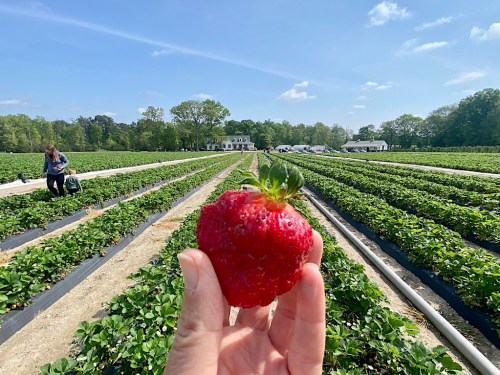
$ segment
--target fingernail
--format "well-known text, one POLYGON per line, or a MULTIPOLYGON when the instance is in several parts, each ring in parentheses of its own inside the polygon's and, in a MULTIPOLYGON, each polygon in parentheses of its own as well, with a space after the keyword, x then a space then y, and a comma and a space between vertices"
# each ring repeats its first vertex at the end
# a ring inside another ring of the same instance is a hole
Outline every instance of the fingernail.
POLYGON ((198 285, 199 277, 197 269, 194 260, 189 256, 183 253, 177 254, 182 271, 185 287, 189 289, 195 290, 198 285))

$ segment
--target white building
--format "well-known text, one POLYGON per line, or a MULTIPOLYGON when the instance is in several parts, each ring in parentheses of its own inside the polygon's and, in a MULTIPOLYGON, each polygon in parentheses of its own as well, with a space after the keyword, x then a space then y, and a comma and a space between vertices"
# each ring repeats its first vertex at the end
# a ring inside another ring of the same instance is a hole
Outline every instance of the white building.
POLYGON ((311 151, 320 152, 324 152, 326 150, 326 146, 319 145, 315 145, 315 146, 310 147, 311 151))
POLYGON ((310 148, 310 146, 308 145, 294 145, 293 147, 292 145, 292 150, 295 151, 300 151, 309 150, 310 148))
POLYGON ((380 140, 362 141, 358 140, 356 141, 350 141, 341 146, 342 149, 346 149, 347 151, 358 150, 364 150, 368 152, 387 151, 388 149, 388 144, 384 140, 380 140))
POLYGON ((246 135, 229 135, 221 142, 207 142, 207 150, 214 150, 221 149, 229 151, 236 150, 255 150, 255 146, 253 142, 250 141, 250 136, 246 135))
POLYGON ((283 150, 288 151, 292 149, 292 146, 290 145, 280 145, 275 148, 275 149, 279 151, 283 150))

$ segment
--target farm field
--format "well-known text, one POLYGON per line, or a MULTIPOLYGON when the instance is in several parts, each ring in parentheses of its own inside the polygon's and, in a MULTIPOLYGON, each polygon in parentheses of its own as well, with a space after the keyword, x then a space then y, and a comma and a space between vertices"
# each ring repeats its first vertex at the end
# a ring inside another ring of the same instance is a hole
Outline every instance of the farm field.
POLYGON ((400 163, 440 167, 447 168, 470 171, 500 174, 500 154, 496 153, 464 153, 454 152, 450 153, 438 152, 381 152, 377 153, 371 152, 365 153, 353 153, 329 154, 329 156, 336 157, 349 158, 400 163))
MULTIPOLYGON (((119 168, 183 159, 195 158, 201 155, 212 155, 216 152, 138 152, 123 151, 75 152, 65 152, 61 150, 67 156, 70 163, 70 168, 74 168, 80 173, 99 170, 119 168)), ((26 179, 31 179, 40 178, 43 166, 44 158, 43 153, 26 153, 20 154, 4 153, 0 153, 0 183, 4 183, 14 181, 18 178, 18 173, 22 173, 26 179)))
MULTIPOLYGON (((242 156, 235 153, 212 160, 195 160, 172 167, 159 166, 153 170, 132 172, 102 179, 88 180, 81 197, 67 198, 68 203, 49 208, 40 192, 0 199, 3 219, 22 217, 39 218, 48 208, 60 213, 66 206, 73 206, 61 216, 70 215, 76 210, 120 197, 130 197, 77 227, 27 247, 20 247, 4 264, 0 273, 0 310, 5 324, 10 325, 13 314, 6 312, 39 303, 30 298, 43 290, 55 289, 79 264, 99 259, 110 259, 63 297, 6 340, 1 341, 4 325, 0 327, 0 372, 25 374, 99 373, 105 369, 117 373, 161 374, 179 313, 183 285, 175 254, 186 248, 196 246, 194 232, 199 207, 225 190, 238 188, 242 170, 256 170, 258 154, 246 153, 242 156), (153 224, 115 255, 106 257, 105 253, 153 215, 160 215, 153 224), (133 192, 145 188, 141 194, 132 197, 133 192), (70 345, 74 333, 77 341, 70 345)), ((495 252, 499 239, 497 231, 498 189, 490 179, 461 178, 446 180, 448 189, 431 180, 379 170, 358 170, 359 163, 340 162, 314 156, 285 156, 286 161, 300 166, 308 183, 314 186, 326 199, 331 200, 343 190, 354 199, 371 186, 373 199, 364 205, 356 202, 361 217, 374 218, 368 225, 377 226, 376 215, 370 213, 383 208, 382 201, 399 211, 384 212, 383 222, 394 216, 401 219, 403 210, 411 210, 416 216, 450 210, 442 217, 425 216, 425 225, 430 231, 439 230, 426 245, 443 257, 437 261, 441 269, 451 262, 445 281, 456 282, 465 301, 488 312, 493 319, 498 319, 498 257, 495 252), (417 195, 412 207, 392 206, 395 201, 410 202, 410 191, 417 195), (383 182, 374 186, 353 177, 360 174, 383 182), (464 223, 450 220, 458 211, 461 218, 471 215, 464 223), (393 194, 384 193, 385 184, 392 184, 393 194), (434 211, 425 209, 435 201, 440 204, 434 211), (333 183, 333 179, 345 185, 339 191, 333 183), (473 249, 465 245, 474 239, 478 241, 473 249), (402 195, 394 194, 394 186, 401 187, 402 195), (461 228, 459 234, 448 227, 461 228), (479 224, 488 221, 486 228, 479 224), (469 261, 463 254, 474 258, 469 261)), ((448 374, 478 372, 410 306, 360 257, 353 255, 348 243, 337 236, 319 212, 306 202, 297 202, 305 216, 323 236, 325 253, 321 265, 327 293, 327 345, 324 364, 324 374, 377 374, 381 373, 426 374, 448 374)), ((500 357, 490 342, 472 329, 463 331, 472 336, 479 349, 498 366, 500 357)), ((418 235, 405 236, 403 226, 393 238, 384 232, 386 238, 402 247, 396 238, 402 237, 413 246, 419 243, 418 235)), ((428 259, 420 254, 412 256, 426 267, 428 259)), ((34 222, 10 233, 36 226, 34 222)), ((263 156, 259 154, 258 163, 267 163, 263 156)), ((429 290, 415 281, 415 288, 429 290)))

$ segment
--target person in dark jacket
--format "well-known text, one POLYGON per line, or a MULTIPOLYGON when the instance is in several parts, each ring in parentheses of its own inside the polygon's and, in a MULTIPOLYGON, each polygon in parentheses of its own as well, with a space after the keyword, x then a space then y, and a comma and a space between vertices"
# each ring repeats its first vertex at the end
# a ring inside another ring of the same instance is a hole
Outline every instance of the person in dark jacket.
POLYGON ((65 167, 69 164, 69 161, 65 155, 61 152, 56 149, 54 145, 51 144, 46 147, 45 154, 45 159, 42 176, 47 178, 47 187, 52 193, 55 197, 63 196, 65 195, 64 184, 64 171, 65 167), (57 184, 57 190, 54 186, 54 182, 57 184))
POLYGON ((69 194, 72 195, 77 192, 82 190, 81 184, 79 179, 76 175, 76 170, 74 169, 69 169, 69 175, 66 179, 65 182, 65 186, 69 194))

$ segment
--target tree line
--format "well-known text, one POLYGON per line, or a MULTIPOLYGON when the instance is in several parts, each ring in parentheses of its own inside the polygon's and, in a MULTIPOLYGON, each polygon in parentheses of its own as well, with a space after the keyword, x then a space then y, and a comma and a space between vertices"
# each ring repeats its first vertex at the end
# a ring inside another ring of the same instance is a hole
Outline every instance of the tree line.
POLYGON ((32 118, 23 114, 0 116, 0 152, 42 152, 47 144, 52 143, 63 151, 93 151, 100 150, 123 151, 127 150, 146 151, 173 151, 183 149, 202 149, 207 143, 220 141, 227 135, 248 135, 258 149, 284 144, 293 145, 297 144, 324 145, 338 150, 347 140, 360 140, 383 139, 394 149, 490 146, 500 146, 500 90, 488 88, 478 92, 462 100, 457 104, 440 107, 430 113, 425 119, 411 114, 404 114, 393 120, 382 122, 378 128, 372 124, 361 127, 357 134, 338 124, 327 125, 321 122, 311 125, 300 124, 294 125, 286 121, 225 120, 231 113, 221 103, 212 100, 198 101, 186 101, 170 109, 171 121, 165 121, 164 108, 148 106, 140 119, 130 124, 117 123, 109 116, 97 115, 93 118, 80 117, 71 122, 61 120, 49 121, 39 116, 32 118))

